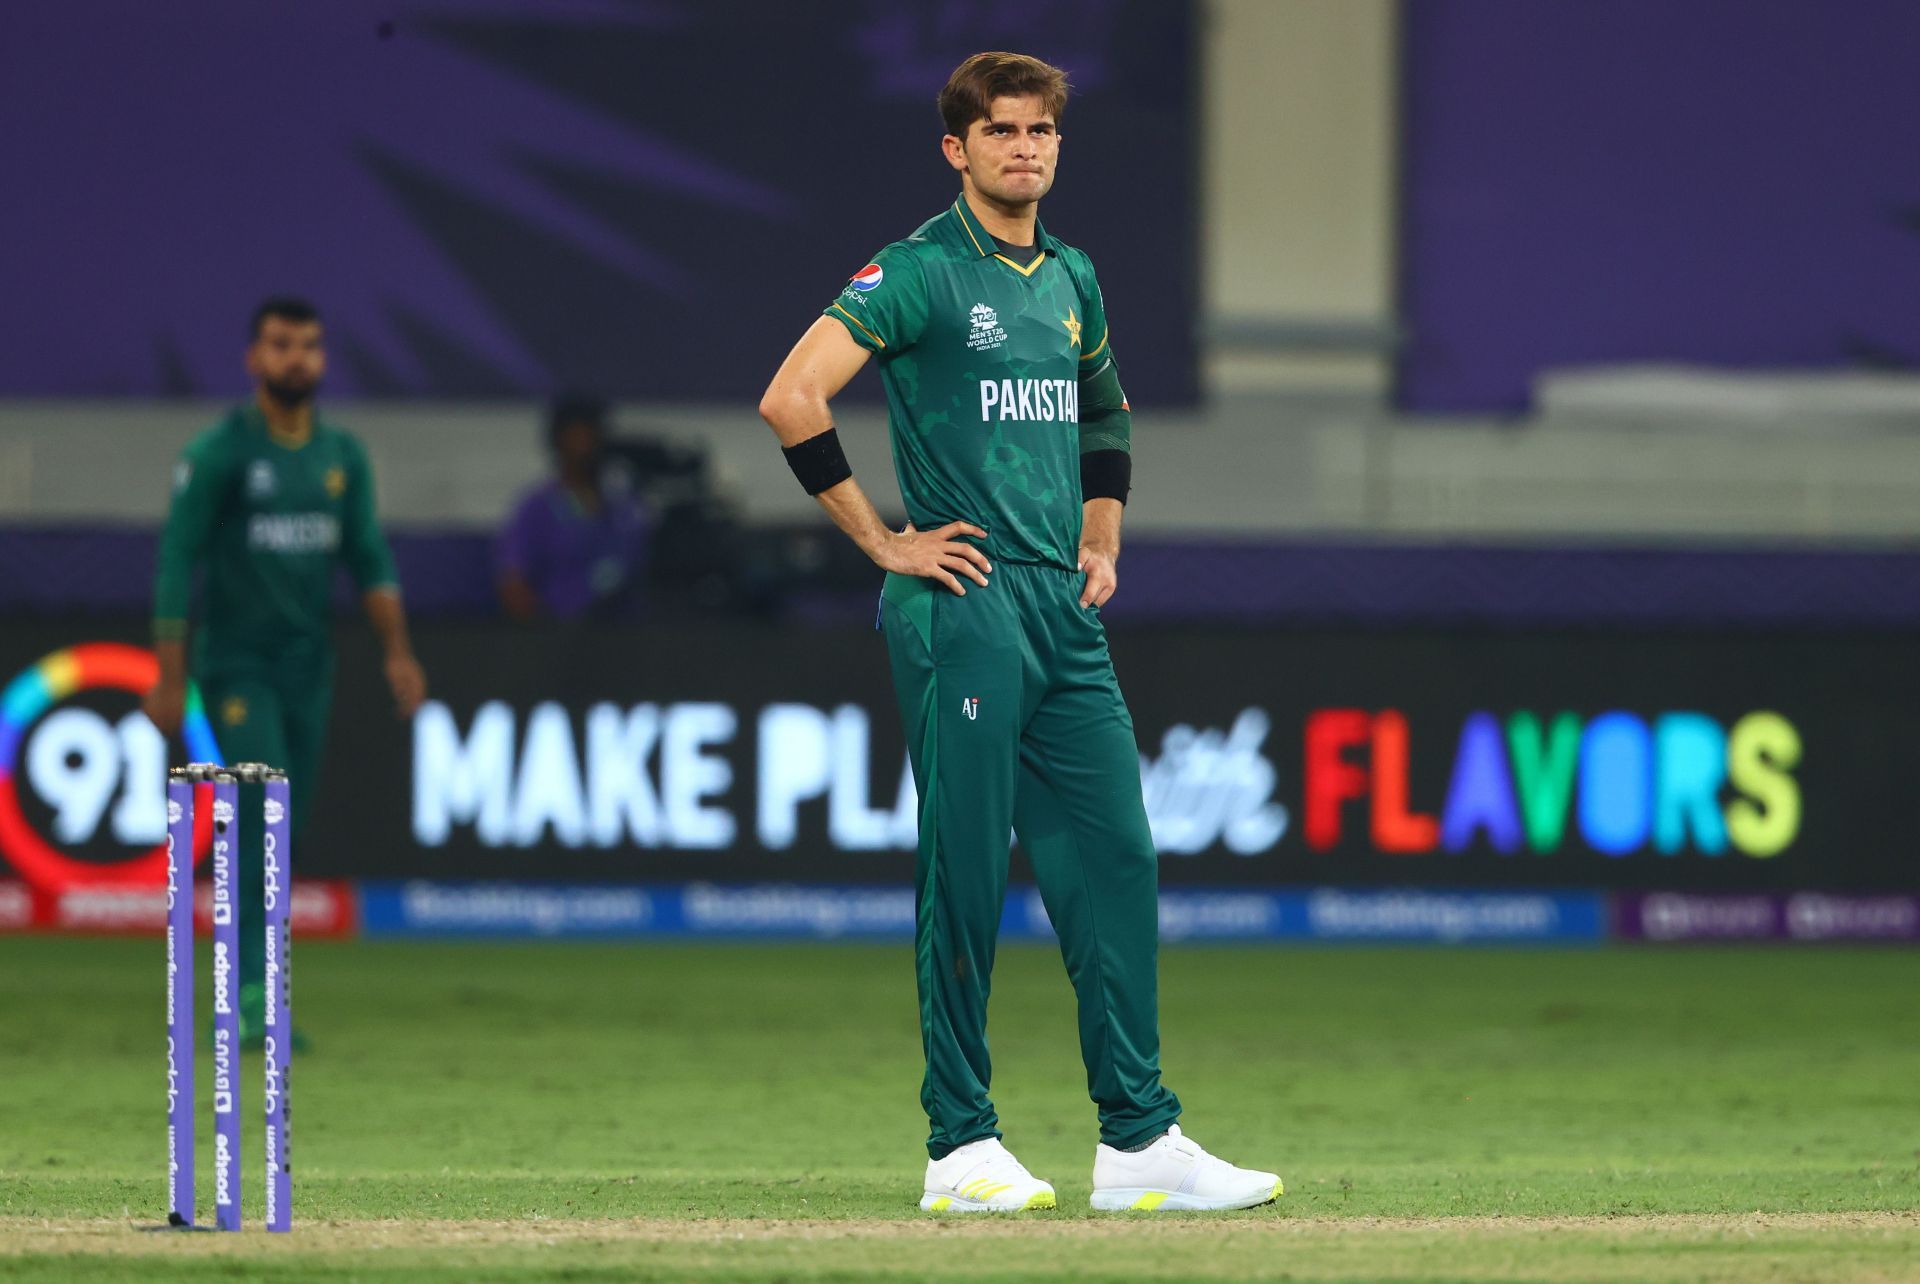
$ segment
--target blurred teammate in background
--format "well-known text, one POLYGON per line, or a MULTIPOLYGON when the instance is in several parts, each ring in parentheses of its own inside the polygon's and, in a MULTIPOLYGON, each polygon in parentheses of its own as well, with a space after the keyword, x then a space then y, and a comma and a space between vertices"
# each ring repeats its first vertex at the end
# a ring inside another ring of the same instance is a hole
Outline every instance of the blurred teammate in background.
MULTIPOLYGON (((246 361, 256 393, 189 445, 175 468, 172 499, 158 554, 154 630, 160 677, 144 703, 147 715, 169 737, 181 727, 190 672, 205 702, 225 762, 258 761, 289 771, 294 825, 310 816, 332 688, 332 588, 336 563, 344 564, 362 593, 365 611, 383 647, 385 677, 402 716, 411 716, 425 696, 425 677, 411 650, 393 560, 375 516, 374 478, 363 448, 350 434, 316 416, 314 397, 326 366, 320 317, 311 303, 274 297, 255 309, 246 361), (205 569, 205 611, 188 648, 189 612, 195 569, 205 569)), ((261 832, 258 824, 241 826, 245 846, 238 854, 241 925, 240 992, 242 1041, 257 1045, 264 1033, 262 866, 261 832)), ((260 815, 258 798, 243 801, 242 816, 260 815)))
POLYGON ((498 590, 504 611, 517 621, 544 618, 563 620, 630 615, 635 611, 648 546, 649 518, 624 469, 610 466, 607 454, 607 407, 598 399, 570 395, 555 402, 549 413, 545 440, 553 461, 554 475, 528 489, 517 503, 497 541, 498 590))
POLYGON ((1144 808, 1136 742, 1097 611, 1115 592, 1122 512, 1130 483, 1130 409, 1117 378, 1101 294, 1088 256, 1048 235, 1036 214, 1053 181, 1068 82, 1060 70, 1021 54, 980 53, 959 66, 940 95, 944 155, 963 185, 957 201, 856 273, 784 361, 760 406, 802 484, 887 574, 881 613, 920 798, 916 964, 926 1068, 921 1097, 931 1123, 921 1208, 938 1211, 1050 1209, 1056 1196, 1004 1147, 991 1099, 986 1012, 1013 827, 1028 854, 1078 996, 1080 1045, 1101 1127, 1093 1171, 1095 1209, 1215 1210, 1264 1204, 1281 1192, 1278 1177, 1219 1161, 1179 1132, 1180 1103, 1160 1081, 1157 1000, 1157 859, 1144 808), (888 396, 896 471, 912 524, 901 534, 887 529, 846 465, 828 403, 874 355, 888 396))

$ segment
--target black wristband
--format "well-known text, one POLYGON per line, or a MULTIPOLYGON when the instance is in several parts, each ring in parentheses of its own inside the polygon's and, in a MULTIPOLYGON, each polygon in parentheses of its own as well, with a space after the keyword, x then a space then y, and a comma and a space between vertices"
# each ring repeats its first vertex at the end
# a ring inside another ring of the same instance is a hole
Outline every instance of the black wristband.
POLYGON ((1081 453, 1080 458, 1081 485, 1083 501, 1099 498, 1111 498, 1125 504, 1130 489, 1131 457, 1128 451, 1116 449, 1104 449, 1081 453))
POLYGON ((837 437, 837 428, 830 427, 825 431, 792 446, 783 447, 783 453, 790 468, 809 495, 817 495, 851 477, 852 471, 837 437))

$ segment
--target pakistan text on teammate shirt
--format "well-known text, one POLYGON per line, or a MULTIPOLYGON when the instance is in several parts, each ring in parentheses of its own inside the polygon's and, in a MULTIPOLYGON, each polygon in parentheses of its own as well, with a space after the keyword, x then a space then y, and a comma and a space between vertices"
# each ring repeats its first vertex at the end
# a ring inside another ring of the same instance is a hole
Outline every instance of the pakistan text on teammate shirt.
POLYGON ((309 512, 284 514, 255 514, 248 522, 248 544, 251 549, 279 553, 332 553, 340 544, 339 521, 332 514, 309 512))

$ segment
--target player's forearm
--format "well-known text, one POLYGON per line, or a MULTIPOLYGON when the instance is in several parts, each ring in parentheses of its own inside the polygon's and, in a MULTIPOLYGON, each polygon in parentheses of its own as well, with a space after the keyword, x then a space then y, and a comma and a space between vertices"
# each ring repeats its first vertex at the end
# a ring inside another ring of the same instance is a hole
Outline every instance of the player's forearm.
MULTIPOLYGON (((791 377, 796 373, 784 368, 761 401, 759 411, 785 450, 819 437, 834 427, 830 406, 820 387, 811 379, 791 377)), ((849 477, 813 495, 837 526, 871 557, 875 556, 882 542, 891 534, 855 478, 849 477)))
POLYGON ((187 681, 187 649, 184 637, 156 638, 153 649, 158 665, 160 685, 172 689, 184 688, 187 681))
MULTIPOLYGON (((761 403, 760 413, 785 449, 815 439, 833 427, 831 412, 824 398, 801 391, 782 390, 777 382, 761 403)), ((855 478, 849 476, 813 496, 837 526, 871 557, 875 556, 881 542, 891 534, 855 478)))
POLYGON ((412 650, 404 610, 398 590, 388 585, 365 592, 362 603, 370 624, 386 656, 390 658, 412 656, 412 650))
POLYGON ((888 528, 855 478, 851 477, 816 495, 816 499, 834 522, 870 558, 879 563, 881 548, 896 534, 888 528))
POLYGON ((1093 498, 1083 503, 1083 521, 1081 544, 1086 548, 1117 560, 1120 550, 1122 520, 1125 506, 1118 500, 1111 498, 1093 498))

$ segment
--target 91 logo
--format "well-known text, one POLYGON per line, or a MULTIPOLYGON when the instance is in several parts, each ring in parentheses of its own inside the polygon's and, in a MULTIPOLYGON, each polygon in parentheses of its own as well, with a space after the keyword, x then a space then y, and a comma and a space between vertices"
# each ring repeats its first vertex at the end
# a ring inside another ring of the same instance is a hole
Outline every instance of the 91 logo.
MULTIPOLYGON (((158 664, 149 650, 117 643, 85 643, 49 655, 16 676, 0 694, 0 855, 28 880, 51 892, 82 885, 164 885, 165 861, 167 744, 137 705, 158 676, 158 664)), ((193 761, 220 762, 215 738, 196 689, 190 689, 183 729, 188 755, 193 761)), ((196 834, 196 861, 204 854, 204 836, 196 834)))

